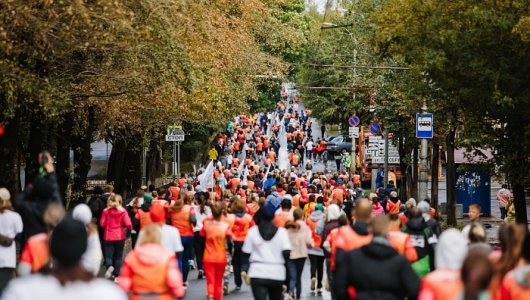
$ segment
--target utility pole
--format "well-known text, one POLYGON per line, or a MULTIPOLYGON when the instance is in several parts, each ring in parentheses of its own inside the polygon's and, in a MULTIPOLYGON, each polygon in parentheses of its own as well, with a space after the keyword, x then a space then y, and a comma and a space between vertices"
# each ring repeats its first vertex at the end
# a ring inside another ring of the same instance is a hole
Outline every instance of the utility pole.
POLYGON ((388 137, 388 132, 385 128, 383 131, 384 139, 384 152, 385 150, 384 157, 384 188, 386 189, 388 185, 388 179, 389 175, 388 162, 389 142, 388 137))
POLYGON ((181 171, 180 164, 180 148, 181 142, 179 142, 181 141, 177 142, 177 149, 178 147, 177 152, 178 150, 177 157, 177 177, 180 176, 181 171))
POLYGON ((173 162, 172 166, 173 180, 177 179, 176 178, 176 167, 177 169, 176 162, 176 143, 177 142, 173 141, 173 162))
MULTIPOLYGON (((417 202, 427 199, 428 191, 428 167, 427 163, 428 149, 428 142, 427 138, 421 138, 420 157, 420 169, 419 176, 418 197, 417 202)), ((422 108, 422 113, 425 114, 427 113, 427 107, 425 99, 422 108)))
MULTIPOLYGON (((352 180, 356 172, 356 155, 355 151, 356 145, 356 138, 352 136, 351 158, 351 167, 350 165, 351 171, 350 178, 352 178, 352 180)), ((354 47, 353 54, 354 64, 356 64, 357 51, 354 47)), ((356 74, 356 69, 353 69, 353 83, 355 86, 356 74)), ((356 99, 356 93, 354 90, 353 95, 353 101, 357 100, 356 99)))
POLYGON ((142 185, 147 185, 146 168, 146 147, 145 142, 144 140, 142 147, 142 185))

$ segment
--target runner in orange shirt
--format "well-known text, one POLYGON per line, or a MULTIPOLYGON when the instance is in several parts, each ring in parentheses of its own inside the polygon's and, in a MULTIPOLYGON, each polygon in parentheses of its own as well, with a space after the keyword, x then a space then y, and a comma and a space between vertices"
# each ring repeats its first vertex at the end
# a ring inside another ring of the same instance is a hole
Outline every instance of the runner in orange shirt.
POLYGON ((179 199, 172 204, 169 209, 170 214, 171 224, 178 229, 181 237, 181 240, 184 250, 178 258, 179 267, 182 272, 185 287, 187 284, 187 279, 189 271, 189 262, 193 257, 193 235, 194 237, 193 228, 197 222, 194 209, 191 203, 191 197, 187 196, 186 194, 182 193, 179 199))
POLYGON ((280 227, 284 227, 287 221, 289 220, 293 221, 293 217, 291 211, 292 203, 291 205, 291 200, 287 199, 283 199, 280 205, 281 209, 281 211, 276 213, 272 222, 275 226, 280 227))
POLYGON ((242 252, 241 250, 249 229, 250 227, 254 226, 254 221, 251 215, 246 212, 246 206, 244 200, 237 200, 233 202, 231 211, 235 214, 235 221, 232 230, 232 238, 234 246, 232 261, 235 285, 236 285, 236 291, 241 290, 242 280, 242 276, 248 285, 247 273, 249 267, 248 254, 242 252))
POLYGON ((212 218, 208 218, 204 220, 203 227, 200 232, 200 235, 205 237, 204 266, 207 283, 207 293, 208 299, 218 300, 222 299, 223 289, 223 278, 227 261, 226 250, 226 238, 231 235, 228 223, 221 221, 222 213, 222 207, 219 203, 212 206, 212 218))
POLYGON ((276 153, 274 151, 270 150, 268 153, 268 155, 269 159, 273 162, 271 163, 275 163, 276 159, 276 153))

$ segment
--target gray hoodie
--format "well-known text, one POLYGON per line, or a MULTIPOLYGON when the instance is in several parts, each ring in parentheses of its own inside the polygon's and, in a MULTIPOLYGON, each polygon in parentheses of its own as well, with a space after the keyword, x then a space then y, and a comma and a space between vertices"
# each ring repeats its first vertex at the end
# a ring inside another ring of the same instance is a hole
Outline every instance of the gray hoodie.
POLYGON ((464 260, 468 252, 468 248, 467 241, 458 230, 454 229, 448 229, 442 233, 437 244, 435 254, 435 265, 437 269, 443 269, 456 270, 461 269, 464 260))

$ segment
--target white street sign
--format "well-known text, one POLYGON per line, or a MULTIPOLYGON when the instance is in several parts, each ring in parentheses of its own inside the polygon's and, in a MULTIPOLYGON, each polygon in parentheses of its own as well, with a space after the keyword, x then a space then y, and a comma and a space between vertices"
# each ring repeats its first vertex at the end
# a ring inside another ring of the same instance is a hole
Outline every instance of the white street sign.
POLYGON ((166 135, 165 138, 166 142, 180 142, 184 141, 184 135, 166 135))
MULTIPOLYGON (((368 144, 366 148, 365 155, 365 159, 371 159, 371 162, 375 164, 384 164, 385 148, 385 139, 381 136, 370 136, 368 144)), ((390 142, 388 146, 389 151, 388 156, 388 160, 389 164, 399 164, 400 160, 399 156, 399 152, 396 146, 391 142, 390 142)))
POLYGON ((349 136, 353 138, 358 138, 359 136, 359 127, 355 127, 351 126, 349 128, 349 136))

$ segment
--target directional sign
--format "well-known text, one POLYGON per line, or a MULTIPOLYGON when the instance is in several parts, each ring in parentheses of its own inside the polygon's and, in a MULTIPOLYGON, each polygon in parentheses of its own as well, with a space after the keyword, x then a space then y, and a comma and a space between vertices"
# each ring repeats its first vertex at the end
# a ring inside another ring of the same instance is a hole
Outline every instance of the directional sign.
POLYGON ((376 123, 372 123, 369 128, 370 132, 373 134, 379 134, 381 130, 381 128, 380 124, 376 123))
POLYGON ((353 138, 358 138, 359 136, 359 127, 355 127, 351 126, 349 128, 349 136, 353 138))
POLYGON ((360 123, 360 118, 355 115, 352 115, 348 120, 349 125, 353 127, 355 127, 359 125, 360 123))
MULTIPOLYGON (((370 136, 368 142, 367 146, 365 150, 365 159, 370 160, 372 164, 380 164, 384 163, 385 157, 385 139, 381 136, 370 136)), ((388 164, 399 164, 400 158, 398 150, 396 146, 389 139, 388 152, 389 150, 388 157, 388 164)))
POLYGON ((419 138, 433 138, 433 114, 429 113, 422 114, 418 113, 417 115, 416 113, 416 137, 419 138))
POLYGON ((167 131, 167 133, 165 137, 165 140, 171 142, 180 142, 184 141, 185 134, 181 127, 182 126, 178 126, 174 125, 172 126, 168 126, 167 131))

